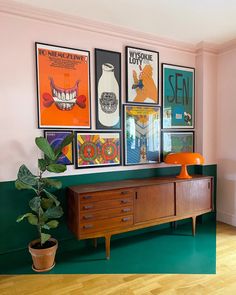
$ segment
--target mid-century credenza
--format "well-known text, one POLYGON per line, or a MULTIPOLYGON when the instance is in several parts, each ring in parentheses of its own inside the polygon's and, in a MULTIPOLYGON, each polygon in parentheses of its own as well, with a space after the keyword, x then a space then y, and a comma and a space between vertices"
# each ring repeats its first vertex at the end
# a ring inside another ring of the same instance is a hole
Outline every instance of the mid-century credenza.
POLYGON ((111 236, 116 234, 153 226, 164 223, 171 222, 188 218, 192 218, 192 234, 195 235, 196 221, 197 216, 212 211, 214 206, 213 197, 213 177, 209 176, 194 176, 190 179, 178 179, 174 177, 164 177, 128 180, 75 186, 69 187, 67 195, 68 199, 68 226, 79 240, 85 239, 94 238, 96 243, 96 238, 101 237, 105 237, 106 251, 106 258, 110 259, 110 240, 111 236))

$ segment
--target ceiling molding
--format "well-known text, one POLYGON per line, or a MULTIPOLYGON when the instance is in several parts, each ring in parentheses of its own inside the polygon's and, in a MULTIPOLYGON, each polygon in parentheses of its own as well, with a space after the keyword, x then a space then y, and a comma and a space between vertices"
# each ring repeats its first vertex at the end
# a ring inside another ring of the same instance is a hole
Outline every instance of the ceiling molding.
POLYGON ((219 53, 219 49, 220 49, 219 45, 212 43, 201 41, 203 42, 201 42, 197 44, 196 45, 196 54, 201 54, 205 53, 217 55, 219 53))
POLYGON ((219 53, 222 54, 229 52, 227 51, 235 50, 236 48, 236 39, 233 39, 229 41, 224 43, 221 46, 220 44, 219 53))
POLYGON ((118 26, 106 23, 104 23, 84 18, 66 14, 45 9, 40 8, 36 8, 32 6, 24 4, 19 3, 11 0, 0 0, 0 13, 3 13, 25 18, 41 21, 60 25, 79 29, 119 38, 124 38, 132 42, 148 43, 153 46, 157 47, 161 47, 183 51, 194 54, 196 53, 196 46, 193 44, 171 40, 170 39, 160 38, 154 35, 141 32, 118 26))

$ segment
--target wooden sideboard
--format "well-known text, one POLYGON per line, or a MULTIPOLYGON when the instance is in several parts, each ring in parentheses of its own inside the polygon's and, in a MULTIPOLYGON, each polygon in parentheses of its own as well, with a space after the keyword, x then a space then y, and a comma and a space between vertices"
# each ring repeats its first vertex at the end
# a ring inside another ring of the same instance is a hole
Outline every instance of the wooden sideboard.
POLYGON ((169 222, 173 222, 179 220, 187 218, 192 218, 192 234, 195 235, 196 219, 197 216, 212 211, 214 206, 213 197, 213 177, 209 176, 194 176, 190 179, 178 179, 174 177, 166 177, 152 178, 129 180, 73 186, 68 188, 68 226, 78 239, 83 239, 94 238, 95 244, 98 237, 105 237, 106 251, 106 258, 110 259, 110 239, 112 235, 135 230, 169 222))

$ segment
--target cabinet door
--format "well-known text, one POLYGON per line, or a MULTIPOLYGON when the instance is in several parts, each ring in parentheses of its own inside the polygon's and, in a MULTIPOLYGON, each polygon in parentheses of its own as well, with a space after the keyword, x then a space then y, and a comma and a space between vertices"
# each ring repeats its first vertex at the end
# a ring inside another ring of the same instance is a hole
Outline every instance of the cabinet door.
POLYGON ((134 209, 135 213, 134 217, 135 219, 135 223, 143 222, 164 217, 171 216, 175 215, 174 192, 174 183, 167 183, 169 184, 164 184, 152 186, 146 186, 138 189, 136 194, 135 201, 135 205, 134 209))
POLYGON ((195 180, 179 182, 176 183, 176 214, 179 215, 187 215, 187 214, 203 210, 212 209, 212 184, 211 179, 202 179, 200 180, 195 180))

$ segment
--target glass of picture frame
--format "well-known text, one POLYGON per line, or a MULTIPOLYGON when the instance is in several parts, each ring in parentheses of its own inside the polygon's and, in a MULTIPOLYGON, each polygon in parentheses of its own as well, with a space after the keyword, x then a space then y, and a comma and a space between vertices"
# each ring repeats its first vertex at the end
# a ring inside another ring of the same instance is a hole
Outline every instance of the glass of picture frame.
POLYGON ((189 132, 185 131, 163 131, 162 134, 162 160, 164 161, 166 156, 170 153, 185 152, 194 152, 194 133, 193 131, 189 132))
POLYGON ((194 128, 195 99, 195 69, 190 67, 185 67, 176 65, 166 64, 162 63, 162 68, 162 112, 163 116, 162 127, 165 129, 189 129, 194 128))
POLYGON ((156 106, 127 105, 124 105, 124 140, 125 158, 124 165, 135 165, 142 164, 159 163, 160 161, 160 120, 160 107, 156 106))
POLYGON ((76 145, 75 149, 76 157, 75 166, 77 169, 82 168, 89 168, 111 166, 117 166, 121 165, 121 137, 120 132, 116 131, 102 131, 86 132, 79 131, 75 133, 75 139, 76 145))
POLYGON ((96 129, 110 129, 114 130, 121 129, 121 53, 119 52, 110 51, 96 48, 95 51, 95 77, 96 109, 96 129))

